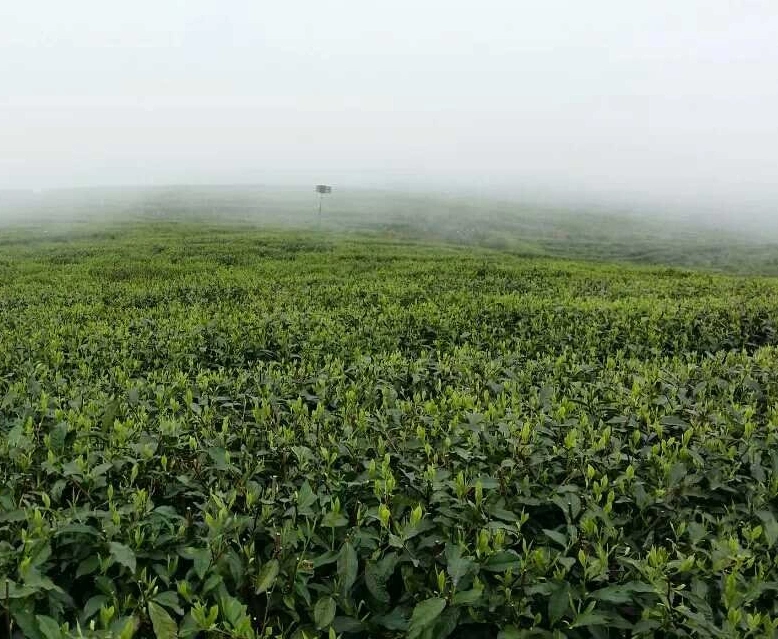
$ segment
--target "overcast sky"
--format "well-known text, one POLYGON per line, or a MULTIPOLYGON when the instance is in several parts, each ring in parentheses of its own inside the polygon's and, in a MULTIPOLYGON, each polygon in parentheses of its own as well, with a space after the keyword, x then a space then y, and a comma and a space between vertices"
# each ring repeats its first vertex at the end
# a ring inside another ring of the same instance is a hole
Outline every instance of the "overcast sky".
POLYGON ((778 205, 778 3, 774 0, 477 0, 308 1, 290 0, 131 0, 7 0, 0 3, 0 188, 179 182, 318 181, 359 184, 403 183, 548 187, 693 202, 778 205))

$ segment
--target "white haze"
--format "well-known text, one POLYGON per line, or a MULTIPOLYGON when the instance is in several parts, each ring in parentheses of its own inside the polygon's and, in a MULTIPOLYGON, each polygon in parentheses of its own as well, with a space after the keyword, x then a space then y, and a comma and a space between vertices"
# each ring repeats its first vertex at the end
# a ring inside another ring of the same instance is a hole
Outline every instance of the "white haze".
POLYGON ((499 0, 285 1, 135 0, 131 2, 29 0, 0 3, 0 190, 121 184, 220 183, 337 184, 471 190, 505 195, 540 194, 563 201, 596 200, 647 209, 714 210, 735 222, 744 216, 773 216, 778 210, 778 8, 774 0, 591 0, 499 0))

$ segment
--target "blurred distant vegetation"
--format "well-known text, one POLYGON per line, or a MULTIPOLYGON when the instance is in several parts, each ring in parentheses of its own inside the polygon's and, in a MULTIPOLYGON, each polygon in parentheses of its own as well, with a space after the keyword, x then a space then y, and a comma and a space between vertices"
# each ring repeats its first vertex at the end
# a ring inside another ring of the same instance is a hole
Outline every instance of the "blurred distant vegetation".
MULTIPOLYGON (((368 235, 385 239, 475 245, 523 255, 652 264, 758 274, 778 274, 778 234, 752 226, 736 228, 737 220, 696 216, 681 217, 658 213, 607 211, 583 207, 578 210, 483 197, 396 191, 340 189, 336 184, 333 194, 324 198, 324 213, 319 219, 315 190, 256 186, 185 186, 54 190, 42 192, 0 192, 0 224, 47 234, 52 241, 79 233, 95 233, 94 222, 99 221, 103 230, 142 220, 164 222, 184 221, 215 225, 233 224, 368 235)), ((1 242, 14 242, 14 236, 7 227, 1 242)))

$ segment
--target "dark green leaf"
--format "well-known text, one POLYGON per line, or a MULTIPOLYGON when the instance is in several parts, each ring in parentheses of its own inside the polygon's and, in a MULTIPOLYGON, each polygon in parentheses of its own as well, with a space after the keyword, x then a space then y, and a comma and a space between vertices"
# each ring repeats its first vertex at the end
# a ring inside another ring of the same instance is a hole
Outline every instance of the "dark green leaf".
POLYGON ((224 448, 218 447, 208 448, 208 453, 214 463, 215 468, 220 471, 227 471, 230 469, 230 465, 227 461, 227 452, 224 448))
POLYGON ((351 590, 357 578, 358 570, 358 559, 356 551, 350 542, 346 542, 342 548, 337 563, 339 578, 340 576, 341 591, 344 597, 348 598, 351 590))
POLYGON ((555 585, 548 602, 548 614, 552 624, 562 619, 569 609, 570 605, 570 586, 566 581, 555 585))
POLYGON ((40 634, 46 639, 62 639, 63 634, 58 623, 50 617, 43 615, 37 615, 36 618, 40 634))
POLYGON ((767 510, 762 510, 756 513, 760 520, 762 521, 763 531, 768 547, 772 547, 778 539, 778 523, 772 512, 767 510))
POLYGON ((401 631, 405 632, 408 628, 408 620, 400 607, 396 607, 387 614, 376 616, 373 620, 374 623, 390 630, 401 631))
POLYGON ((461 554, 461 548, 455 544, 447 544, 446 549, 446 568, 449 575, 455 588, 459 584, 460 580, 468 574, 474 567, 473 561, 467 558, 463 558, 461 554))
POLYGON ((107 405, 102 417, 101 424, 103 431, 109 431, 113 427, 114 421, 119 409, 119 400, 114 399, 107 405))
POLYGON ((260 571, 255 586, 255 591, 257 594, 269 591, 274 585, 280 569, 278 560, 272 559, 265 564, 260 571))
POLYGON ((452 599, 452 604, 459 605, 469 606, 474 604, 481 600, 484 592, 482 588, 466 590, 455 593, 452 599))
POLYGON ((164 591, 159 593, 153 597, 153 601, 173 611, 177 614, 182 616, 184 615, 184 611, 179 604, 179 598, 177 592, 173 591, 164 591))
POLYGON ((331 625, 333 630, 337 633, 361 633, 364 629, 363 623, 357 619, 351 617, 339 616, 333 620, 331 625))
POLYGON ((516 569, 520 568, 520 559, 517 553, 513 551, 500 551, 489 557, 482 567, 485 570, 493 572, 504 572, 510 569, 516 570, 516 569))
POLYGON ((566 547, 568 542, 567 537, 561 532, 548 529, 543 529, 543 533, 550 539, 558 544, 563 547, 566 547))
POLYGON ((109 599, 104 595, 95 595, 87 601, 82 612, 84 618, 88 620, 99 611, 102 606, 108 603, 109 599))
POLYGON ((312 515, 313 513, 310 507, 317 502, 317 496, 313 491, 307 479, 302 485, 298 492, 297 505, 299 513, 305 515, 312 515))
POLYGON ((446 600, 442 598, 430 598, 416 605, 411 616, 408 632, 408 638, 412 639, 419 636, 422 632, 432 625, 446 607, 446 600))
POLYGON ((385 604, 389 603, 390 597, 386 587, 386 583, 394 571, 398 560, 397 554, 392 552, 388 554, 378 562, 368 562, 365 568, 365 582, 368 589, 377 600, 385 604))
POLYGON ((200 548, 198 549, 192 548, 189 555, 193 561, 195 571, 199 579, 204 579, 211 564, 212 559, 211 550, 208 548, 200 548))
POLYGON ((320 555, 313 557, 312 561, 314 568, 318 568, 327 565, 331 564, 337 561, 339 557, 339 552, 335 551, 328 550, 320 555))
POLYGON ((318 600, 314 608, 314 620, 317 628, 321 630, 327 628, 331 624, 335 617, 336 611, 336 604, 332 597, 326 596, 318 600))
POLYGON ((620 604, 631 602, 635 593, 654 593, 656 590, 654 586, 646 583, 634 581, 631 581, 623 584, 611 586, 597 590, 591 593, 592 598, 611 603, 620 604))
MULTIPOLYGON (((18 627, 22 632, 21 637, 25 639, 43 639, 43 635, 40 630, 38 622, 32 611, 24 609, 17 609, 13 611, 13 620, 18 627)), ((2 619, 3 626, 1 626, 5 631, 5 619, 2 619)))
POLYGON ((572 628, 607 625, 611 621, 609 617, 591 610, 587 610, 576 617, 574 621, 570 626, 572 628))
POLYGON ((151 600, 147 606, 148 613, 155 633, 156 639, 177 639, 178 635, 178 629, 177 625, 166 610, 161 606, 151 600))
POLYGON ((128 568, 132 572, 134 573, 136 569, 136 560, 135 553, 127 546, 118 542, 110 542, 109 547, 110 555, 113 561, 128 568))
POLYGON ((432 626, 427 628, 425 635, 432 639, 446 639, 450 634, 456 630, 461 611, 457 608, 448 607, 438 618, 432 626))

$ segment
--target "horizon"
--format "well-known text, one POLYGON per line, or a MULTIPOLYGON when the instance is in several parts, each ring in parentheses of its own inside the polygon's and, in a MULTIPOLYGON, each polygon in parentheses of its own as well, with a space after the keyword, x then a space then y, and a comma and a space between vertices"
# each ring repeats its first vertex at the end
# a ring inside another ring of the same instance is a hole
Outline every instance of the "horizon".
POLYGON ((432 2, 421 7, 404 0, 387 9, 342 1, 323 7, 307 1, 269 8, 240 0, 225 6, 206 0, 159 7, 148 0, 112 8, 90 0, 73 7, 41 0, 0 10, 0 56, 4 82, 0 87, 0 188, 97 188, 112 184, 155 185, 176 184, 315 183, 320 180, 368 187, 431 190, 461 189, 496 195, 529 192, 551 200, 577 198, 643 210, 665 208, 700 215, 713 209, 733 220, 744 215, 775 216, 778 206, 778 88, 765 80, 778 62, 778 13, 766 2, 755 0, 736 6, 723 0, 628 6, 606 0, 585 6, 561 0, 538 6, 494 0, 474 10, 467 2, 432 2))

